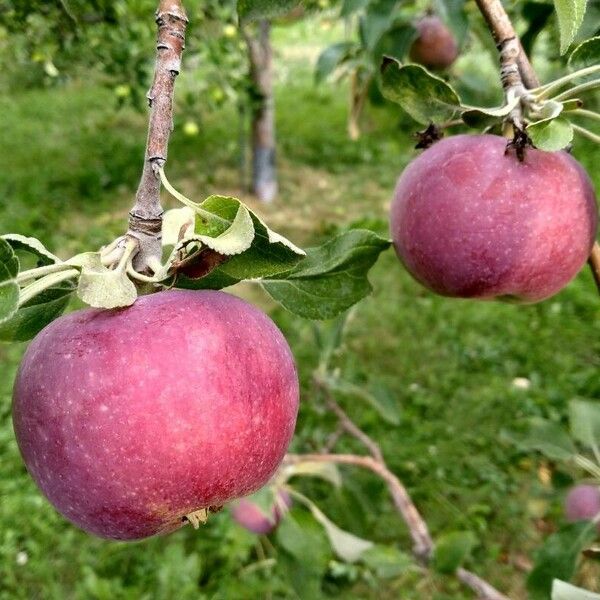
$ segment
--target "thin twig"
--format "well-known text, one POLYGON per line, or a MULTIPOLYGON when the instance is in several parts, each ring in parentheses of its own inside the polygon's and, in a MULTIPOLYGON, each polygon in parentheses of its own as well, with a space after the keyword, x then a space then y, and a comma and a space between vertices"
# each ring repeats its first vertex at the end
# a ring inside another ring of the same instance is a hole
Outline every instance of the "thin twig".
MULTIPOLYGON (((406 523, 414 543, 413 551, 417 559, 427 566, 433 554, 434 545, 426 524, 400 480, 389 468, 372 457, 347 454, 316 454, 296 455, 288 454, 285 460, 287 464, 294 464, 304 462, 328 462, 358 466, 370 470, 384 480, 387 485, 396 508, 406 523)), ((492 586, 468 570, 460 568, 456 573, 459 580, 476 592, 481 600, 510 600, 492 586)))
POLYGON ((180 73, 181 57, 185 43, 185 32, 188 20, 181 1, 177 0, 160 0, 156 16, 158 30, 157 49, 154 78, 152 85, 147 95, 150 108, 148 134, 143 172, 136 196, 136 201, 130 213, 128 236, 136 237, 140 243, 139 251, 133 264, 139 272, 147 272, 149 257, 161 257, 160 237, 163 211, 160 202, 160 187, 159 170, 166 164, 169 139, 173 121, 173 102, 175 78, 180 73))
POLYGON ((357 439, 365 446, 373 458, 379 462, 384 464, 384 458, 379 445, 355 424, 347 414, 335 400, 329 389, 319 377, 315 376, 313 379, 315 385, 323 394, 328 408, 338 417, 340 424, 344 430, 357 439))
MULTIPOLYGON (((333 462, 354 465, 369 469, 386 482, 396 508, 402 517, 408 528, 413 542, 413 555, 426 567, 433 556, 434 544, 425 521, 414 504, 408 492, 400 480, 389 468, 378 444, 356 424, 337 402, 325 382, 319 375, 315 375, 312 380, 316 388, 322 392, 327 406, 338 418, 343 429, 363 444, 371 456, 365 456, 342 454, 288 455, 285 460, 290 463, 305 461, 333 462)), ((477 593, 482 600, 509 600, 485 581, 470 571, 460 568, 456 573, 458 579, 477 593)))

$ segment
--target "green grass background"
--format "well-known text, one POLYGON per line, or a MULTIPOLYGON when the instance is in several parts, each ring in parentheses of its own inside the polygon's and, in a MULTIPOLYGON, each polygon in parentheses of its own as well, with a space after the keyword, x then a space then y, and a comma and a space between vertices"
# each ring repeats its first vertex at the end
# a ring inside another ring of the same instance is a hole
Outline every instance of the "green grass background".
MULTIPOLYGON (((345 408, 362 427, 380 443, 392 469, 403 479, 436 536, 459 529, 474 532, 478 542, 468 565, 514 598, 524 598, 525 571, 543 537, 561 521, 560 500, 573 474, 502 444, 499 432, 516 428, 525 416, 539 415, 563 422, 569 398, 599 398, 600 303, 588 270, 552 300, 531 306, 455 301, 432 296, 413 281, 389 250, 372 271, 373 294, 357 307, 336 366, 356 383, 384 382, 393 392, 401 417, 399 426, 387 425, 367 405, 346 401, 345 408), (512 383, 516 376, 530 379, 530 389, 517 389, 512 383)), ((315 524, 299 509, 293 516, 313 537, 310 554, 318 568, 300 567, 284 552, 234 526, 225 511, 198 532, 187 528, 166 538, 128 544, 97 540, 75 529, 56 514, 31 481, 18 454, 10 419, 11 386, 24 345, 0 345, 0 598, 194 599, 281 598, 391 598, 416 599, 472 598, 453 579, 411 571, 383 580, 359 566, 347 567, 335 559, 315 524)), ((3 165, 0 171, 0 231, 34 235, 63 257, 107 243, 123 230, 139 176, 145 140, 146 114, 116 107, 112 91, 87 79, 54 89, 22 91, 0 99, 3 165)), ((365 217, 383 232, 394 181, 412 156, 414 125, 394 107, 368 110, 359 142, 349 142, 345 130, 347 91, 345 85, 314 86, 310 66, 329 33, 312 24, 276 31, 278 79, 276 98, 281 196, 273 207, 256 207, 276 230, 303 244, 315 243, 337 228, 365 217)), ((201 120, 199 137, 184 137, 181 125, 196 115, 177 113, 168 169, 171 181, 196 200, 214 192, 240 194, 234 111, 226 108, 201 120)), ((344 468, 345 488, 332 492, 326 484, 302 483, 303 488, 335 522, 361 536, 410 552, 410 540, 381 483, 368 474, 344 468)), ((302 406, 293 450, 310 451, 319 446, 335 422, 318 408, 308 383, 317 358, 310 325, 274 306, 264 295, 245 286, 238 291, 267 309, 283 329, 296 355, 303 384, 302 406)), ((577 141, 574 150, 599 184, 598 150, 577 141)), ((458 75, 468 70, 474 59, 467 56, 457 67, 458 75)), ((352 441, 342 441, 339 450, 360 451, 352 441)), ((483 71, 479 80, 490 81, 490 71, 483 71)))

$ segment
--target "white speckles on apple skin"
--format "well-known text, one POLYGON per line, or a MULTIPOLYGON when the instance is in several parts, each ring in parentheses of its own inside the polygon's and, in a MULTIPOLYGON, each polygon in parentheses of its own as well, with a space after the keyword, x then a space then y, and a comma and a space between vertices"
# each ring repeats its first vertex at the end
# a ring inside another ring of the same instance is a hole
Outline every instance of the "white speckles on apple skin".
POLYGON ((549 153, 527 148, 524 162, 519 162, 512 151, 505 155, 506 139, 490 135, 459 135, 439 141, 413 161, 405 170, 398 181, 392 206, 390 226, 396 252, 411 274, 426 287, 442 295, 469 298, 507 297, 525 302, 535 302, 551 296, 568 284, 586 262, 595 238, 597 223, 597 210, 592 182, 577 161, 565 152, 549 153))
POLYGON ((13 417, 18 443, 31 475, 58 510, 81 528, 100 536, 118 539, 138 539, 177 528, 182 516, 197 509, 218 505, 258 489, 268 481, 283 458, 294 429, 298 405, 298 378, 291 353, 285 339, 268 317, 244 301, 221 292, 170 291, 140 298, 132 308, 112 311, 84 310, 58 319, 37 336, 26 353, 15 384, 13 417))

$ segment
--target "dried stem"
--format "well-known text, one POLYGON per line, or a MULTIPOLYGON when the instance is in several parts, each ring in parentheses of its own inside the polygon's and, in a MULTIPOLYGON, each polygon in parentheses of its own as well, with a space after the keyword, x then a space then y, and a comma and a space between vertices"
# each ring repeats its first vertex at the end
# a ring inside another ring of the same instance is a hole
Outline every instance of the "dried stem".
POLYGON ((156 63, 153 83, 147 95, 150 108, 148 134, 143 172, 136 196, 136 201, 130 213, 128 235, 138 238, 140 245, 134 264, 135 268, 142 273, 148 271, 149 258, 161 256, 161 229, 163 212, 160 201, 160 186, 159 171, 166 163, 170 133, 173 127, 173 99, 175 78, 180 73, 181 57, 185 43, 185 32, 188 20, 184 9, 180 0, 161 0, 156 13, 156 21, 158 29, 156 63))
MULTIPOLYGON (((407 525, 413 542, 413 553, 419 562, 427 566, 433 556, 434 544, 425 521, 414 504, 408 492, 400 480, 389 468, 378 444, 356 424, 336 401, 323 379, 317 374, 312 378, 316 388, 321 391, 328 408, 339 418, 339 423, 345 431, 361 442, 371 456, 341 454, 287 455, 286 460, 289 464, 306 461, 329 462, 359 466, 370 470, 381 478, 387 485, 395 507, 407 525)), ((456 571, 457 578, 463 583, 477 593, 482 600, 509 600, 489 584, 469 571, 461 568, 456 571)))

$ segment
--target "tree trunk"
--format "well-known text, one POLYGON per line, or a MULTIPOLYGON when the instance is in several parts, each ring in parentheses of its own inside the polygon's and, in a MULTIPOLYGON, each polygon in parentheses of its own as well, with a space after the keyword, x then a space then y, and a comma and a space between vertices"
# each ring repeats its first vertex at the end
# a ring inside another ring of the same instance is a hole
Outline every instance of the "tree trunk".
POLYGON ((368 92, 370 78, 364 78, 359 71, 354 71, 351 76, 350 87, 350 102, 347 126, 348 135, 351 140, 355 141, 359 139, 361 134, 361 119, 368 92))
POLYGON ((246 32, 246 40, 248 45, 250 64, 250 74, 253 88, 251 136, 252 140, 252 190, 259 200, 266 202, 272 202, 278 193, 275 160, 276 148, 275 141, 275 110, 273 92, 273 56, 270 35, 271 23, 265 19, 258 23, 256 36, 246 32))

